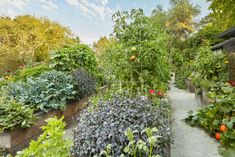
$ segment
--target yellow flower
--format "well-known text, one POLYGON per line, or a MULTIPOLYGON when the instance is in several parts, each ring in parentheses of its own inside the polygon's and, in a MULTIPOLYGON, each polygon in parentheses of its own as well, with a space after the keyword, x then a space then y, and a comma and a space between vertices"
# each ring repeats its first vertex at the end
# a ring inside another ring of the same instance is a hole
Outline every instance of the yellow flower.
POLYGON ((226 64, 228 64, 230 62, 226 60, 226 61, 223 62, 226 64))
POLYGON ((227 82, 224 84, 229 85, 231 85, 227 82))

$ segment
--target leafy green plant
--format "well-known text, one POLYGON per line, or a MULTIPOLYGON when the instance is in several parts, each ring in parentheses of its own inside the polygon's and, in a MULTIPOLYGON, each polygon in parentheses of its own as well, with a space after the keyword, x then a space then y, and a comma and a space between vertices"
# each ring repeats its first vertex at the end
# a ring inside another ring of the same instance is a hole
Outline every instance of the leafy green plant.
POLYGON ((46 120, 47 124, 47 125, 42 127, 43 133, 37 140, 37 141, 32 140, 30 143, 29 147, 17 153, 16 157, 27 157, 31 156, 36 157, 69 157, 70 155, 70 148, 72 144, 72 141, 63 139, 63 137, 65 133, 64 129, 66 124, 63 121, 63 116, 61 119, 57 119, 56 117, 54 118, 50 118, 46 120))
POLYGON ((29 78, 24 82, 19 82, 13 83, 7 86, 5 89, 7 92, 7 96, 11 99, 13 99, 23 104, 28 105, 37 109, 47 112, 53 109, 63 109, 65 108, 67 103, 72 100, 75 99, 76 91, 74 83, 72 76, 67 74, 63 72, 55 71, 49 71, 51 72, 46 72, 35 78, 29 78))
MULTIPOLYGON (((139 134, 139 131, 137 130, 133 131, 132 129, 128 128, 126 132, 125 131, 125 135, 129 141, 129 143, 125 147, 122 154, 118 155, 120 157, 125 157, 125 154, 130 157, 144 156, 145 157, 162 157, 159 155, 153 155, 152 152, 154 147, 156 146, 158 138, 159 139, 163 137, 159 136, 158 136, 154 134, 158 131, 157 128, 145 128, 140 134, 141 134, 140 139, 138 138, 137 137, 138 141, 136 139, 136 134, 139 134), (147 138, 144 137, 147 136, 147 138)), ((112 145, 110 144, 108 145, 107 145, 105 150, 102 150, 100 154, 99 155, 102 156, 102 155, 106 157, 112 157, 112 153, 111 155, 112 149, 112 145)), ((98 157, 98 155, 95 155, 94 157, 98 157)))
POLYGON ((145 132, 147 136, 147 140, 145 143, 144 139, 139 139, 136 143, 136 141, 134 133, 135 132, 139 133, 137 132, 139 131, 133 131, 130 129, 128 129, 125 133, 129 141, 128 145, 125 147, 124 152, 133 157, 141 156, 156 157, 161 157, 158 155, 153 155, 153 150, 157 143, 157 140, 163 137, 155 135, 155 132, 159 131, 156 129, 158 128, 146 128, 140 133, 142 134, 145 132))
POLYGON ((141 97, 129 98, 121 96, 115 94, 111 97, 107 101, 99 100, 97 106, 92 110, 86 109, 82 111, 81 116, 78 120, 78 125, 75 133, 73 151, 73 156, 93 156, 100 153, 108 144, 112 144, 112 150, 108 153, 117 156, 122 154, 124 149, 128 144, 129 141, 125 135, 126 128, 140 131, 136 134, 136 138, 141 138, 145 141, 148 140, 147 136, 142 137, 141 135, 141 131, 148 127, 157 127, 158 131, 153 135, 158 135, 163 138, 158 139, 155 146, 152 150, 152 153, 155 154, 164 155, 164 150, 166 143, 170 143, 172 134, 170 129, 169 106, 161 105, 157 107, 146 97, 141 97))
POLYGON ((12 101, 8 101, 0 100, 0 133, 6 130, 12 129, 18 127, 25 128, 30 127, 33 123, 34 125, 34 121, 36 118, 33 114, 33 110, 26 106, 11 100, 12 101))
POLYGON ((94 53, 87 45, 79 44, 79 45, 68 47, 54 51, 51 52, 50 62, 50 66, 53 70, 54 69, 61 71, 72 71, 78 68, 83 68, 87 70, 89 72, 94 75, 97 73, 97 69, 96 68, 97 64, 96 59, 94 53))
POLYGON ((194 84, 195 84, 200 87, 209 88, 208 83, 209 81, 212 85, 215 82, 219 82, 219 81, 223 82, 227 81, 227 66, 225 63, 227 59, 226 57, 227 56, 222 53, 213 53, 210 49, 210 47, 203 47, 199 49, 199 53, 196 59, 194 66, 195 66, 194 69, 195 72, 193 76, 192 75, 193 79, 194 84))
POLYGON ((212 86, 211 87, 210 97, 214 99, 214 103, 200 109, 197 113, 189 112, 189 116, 184 120, 189 124, 193 126, 199 126, 206 130, 207 133, 214 136, 217 134, 221 135, 215 139, 220 140, 221 145, 225 147, 226 149, 222 151, 220 151, 224 154, 226 154, 234 150, 235 140, 234 130, 235 124, 235 103, 234 105, 235 99, 235 88, 231 85, 223 83, 217 83, 216 85, 212 86), (223 126, 223 128, 220 127, 223 126))
POLYGON ((15 75, 14 78, 15 81, 24 80, 25 80, 30 77, 36 77, 45 72, 50 70, 51 69, 47 66, 49 65, 43 64, 33 67, 28 67, 21 69, 18 70, 15 75))

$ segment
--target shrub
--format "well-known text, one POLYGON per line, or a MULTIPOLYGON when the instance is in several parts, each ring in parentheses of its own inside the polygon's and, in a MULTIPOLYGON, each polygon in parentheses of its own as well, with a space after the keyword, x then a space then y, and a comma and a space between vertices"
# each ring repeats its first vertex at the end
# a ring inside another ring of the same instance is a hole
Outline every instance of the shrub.
POLYGON ((93 74, 96 74, 96 68, 97 64, 96 59, 94 53, 88 46, 80 44, 80 45, 69 47, 68 47, 61 49, 52 52, 51 55, 50 67, 57 70, 62 71, 71 71, 78 68, 84 68, 88 71, 93 74))
POLYGON ((78 89, 78 98, 80 98, 80 99, 91 95, 91 94, 95 92, 96 88, 96 82, 92 76, 92 75, 88 73, 85 69, 77 69, 76 71, 75 69, 73 76, 74 76, 74 80, 76 81, 78 89))
POLYGON ((17 153, 16 157, 27 157, 31 156, 38 157, 68 157, 70 154, 70 149, 72 142, 69 140, 65 140, 64 141, 63 136, 65 133, 64 129, 65 127, 65 123, 61 120, 63 120, 63 118, 59 119, 55 118, 51 118, 46 120, 47 121, 47 125, 42 127, 43 133, 37 140, 38 141, 31 141, 29 147, 20 152, 17 152, 17 153))
POLYGON ((12 101, 5 101, 1 100, 0 103, 0 133, 4 131, 4 130, 13 129, 14 127, 18 127, 25 128, 29 127, 34 123, 35 117, 33 114, 33 110, 19 103, 12 101))
POLYGON ((154 106, 146 97, 125 98, 118 96, 114 96, 111 100, 105 101, 100 100, 97 108, 90 112, 88 109, 84 110, 81 114, 81 116, 78 121, 78 126, 75 132, 74 146, 72 151, 74 156, 92 156, 98 153, 111 143, 112 147, 112 151, 111 153, 115 156, 121 155, 126 145, 128 145, 129 141, 126 137, 124 133, 128 128, 138 131, 136 138, 141 138, 141 131, 147 127, 157 127, 158 129, 157 135, 163 136, 157 141, 157 145, 153 151, 154 154, 159 154, 164 156, 164 149, 166 145, 170 140, 171 135, 170 128, 169 111, 167 106, 163 103, 158 107, 154 106))
POLYGON ((74 99, 76 94, 74 83, 71 75, 68 75, 65 73, 57 71, 51 71, 41 74, 39 77, 35 78, 28 78, 25 82, 21 82, 13 83, 9 85, 5 88, 10 98, 15 100, 23 104, 29 105, 46 112, 50 111, 52 109, 64 109, 68 101, 74 99))
POLYGON ((38 76, 44 72, 48 71, 51 69, 47 66, 49 65, 44 64, 34 67, 28 67, 21 69, 16 72, 16 75, 14 79, 18 81, 19 80, 25 80, 30 77, 36 77, 38 76))

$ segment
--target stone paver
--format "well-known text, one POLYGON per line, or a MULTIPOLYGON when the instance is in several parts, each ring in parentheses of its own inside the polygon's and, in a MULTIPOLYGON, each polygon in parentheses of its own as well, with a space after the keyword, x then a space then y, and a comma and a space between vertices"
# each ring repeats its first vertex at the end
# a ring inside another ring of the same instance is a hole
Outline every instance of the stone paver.
POLYGON ((184 122, 183 119, 187 116, 187 112, 191 110, 195 111, 201 107, 201 106, 196 103, 195 98, 193 93, 189 93, 184 90, 181 90, 175 87, 174 86, 172 82, 171 86, 171 90, 169 92, 169 100, 171 104, 173 112, 173 125, 172 127, 174 132, 174 139, 175 141, 173 145, 172 143, 171 150, 171 157, 221 157, 218 152, 218 147, 219 145, 214 138, 212 138, 203 130, 199 128, 193 127, 191 127, 184 122))

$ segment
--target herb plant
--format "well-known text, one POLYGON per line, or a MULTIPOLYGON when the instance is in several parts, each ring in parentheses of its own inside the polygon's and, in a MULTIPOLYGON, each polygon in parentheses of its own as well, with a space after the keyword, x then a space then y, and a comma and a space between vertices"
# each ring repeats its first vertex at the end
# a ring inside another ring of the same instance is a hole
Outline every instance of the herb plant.
POLYGON ((77 92, 78 98, 81 99, 85 97, 89 96, 93 93, 95 92, 96 88, 96 82, 93 76, 88 72, 84 69, 78 69, 74 71, 73 76, 77 86, 78 91, 77 92))
MULTIPOLYGON (((112 145, 112 151, 109 153, 114 156, 118 156, 123 152, 129 141, 125 135, 125 132, 127 128, 134 130, 138 130, 140 134, 146 127, 157 127, 158 131, 156 135, 163 137, 156 141, 156 145, 152 151, 155 154, 164 155, 164 149, 167 143, 171 141, 170 121, 169 116, 169 108, 162 103, 159 107, 154 106, 149 99, 145 97, 127 98, 115 95, 107 101, 100 100, 97 105, 98 106, 91 111, 85 109, 81 114, 81 116, 78 120, 78 126, 75 132, 74 142, 74 146, 72 151, 74 156, 92 156, 104 150, 107 145, 110 144, 112 145)), ((136 138, 141 138, 139 133, 136 138)))

